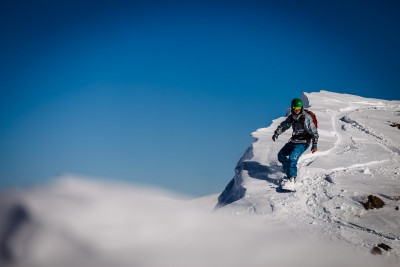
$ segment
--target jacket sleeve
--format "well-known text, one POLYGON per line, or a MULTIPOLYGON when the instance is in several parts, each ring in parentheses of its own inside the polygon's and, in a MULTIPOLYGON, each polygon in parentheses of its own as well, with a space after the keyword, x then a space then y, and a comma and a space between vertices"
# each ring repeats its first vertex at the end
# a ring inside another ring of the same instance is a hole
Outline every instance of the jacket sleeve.
POLYGON ((317 144, 319 136, 318 131, 315 125, 311 116, 307 114, 305 117, 304 122, 304 127, 307 132, 311 135, 312 139, 312 144, 317 144))
POLYGON ((291 127, 293 122, 293 119, 291 115, 289 115, 277 128, 275 131, 275 134, 276 132, 279 136, 281 134, 291 127))

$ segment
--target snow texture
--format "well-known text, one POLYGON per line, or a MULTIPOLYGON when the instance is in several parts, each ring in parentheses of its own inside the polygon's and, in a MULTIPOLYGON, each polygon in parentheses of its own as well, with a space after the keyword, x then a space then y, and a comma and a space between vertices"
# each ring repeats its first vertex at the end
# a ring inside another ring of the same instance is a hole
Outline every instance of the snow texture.
POLYGON ((295 193, 287 193, 279 191, 279 183, 283 175, 277 156, 278 151, 290 137, 290 129, 274 143, 271 139, 273 132, 284 117, 274 120, 269 127, 259 129, 252 134, 255 140, 236 165, 234 177, 220 195, 212 195, 197 199, 188 199, 164 191, 89 179, 84 177, 66 176, 47 186, 43 187, 0 192, 0 266, 32 267, 75 266, 85 267, 128 266, 148 267, 169 266, 180 267, 215 266, 222 267, 257 266, 398 266, 400 262, 400 186, 399 129, 390 125, 400 122, 400 101, 388 101, 323 91, 316 93, 304 93, 302 97, 306 107, 316 113, 319 123, 319 149, 317 153, 305 152, 300 159, 295 193), (381 197, 385 204, 382 208, 366 210, 363 204, 370 195, 381 197))
POLYGON ((284 176, 277 161, 277 153, 289 139, 291 131, 286 131, 275 143, 271 140, 274 130, 285 117, 274 120, 269 127, 259 129, 252 134, 255 141, 239 162, 236 168, 240 170, 219 197, 217 208, 228 210, 234 214, 247 214, 252 213, 264 215, 285 222, 295 222, 296 228, 302 231, 308 231, 324 239, 343 243, 365 254, 369 254, 373 246, 383 242, 394 248, 384 256, 398 262, 400 254, 400 212, 398 211, 400 191, 400 169, 399 144, 400 130, 390 125, 400 121, 400 102, 365 98, 357 96, 322 91, 318 93, 304 93, 302 97, 306 107, 315 112, 319 122, 319 150, 314 155, 309 151, 303 154, 299 161, 299 174, 296 185, 297 193, 280 193, 279 182, 284 176), (388 204, 378 210, 365 210, 363 203, 369 194, 381 197, 388 204), (237 195, 237 187, 242 198, 233 202, 228 198, 232 195, 237 195))

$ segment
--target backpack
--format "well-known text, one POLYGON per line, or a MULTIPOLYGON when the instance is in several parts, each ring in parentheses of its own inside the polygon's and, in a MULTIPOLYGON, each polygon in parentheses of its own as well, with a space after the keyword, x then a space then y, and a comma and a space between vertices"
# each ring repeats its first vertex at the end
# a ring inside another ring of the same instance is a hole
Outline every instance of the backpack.
MULTIPOLYGON (((316 117, 315 112, 314 114, 311 110, 305 109, 304 110, 305 112, 309 114, 312 118, 314 124, 317 129, 318 127, 318 121, 316 117)), ((304 118, 302 121, 303 125, 304 123, 304 118)))

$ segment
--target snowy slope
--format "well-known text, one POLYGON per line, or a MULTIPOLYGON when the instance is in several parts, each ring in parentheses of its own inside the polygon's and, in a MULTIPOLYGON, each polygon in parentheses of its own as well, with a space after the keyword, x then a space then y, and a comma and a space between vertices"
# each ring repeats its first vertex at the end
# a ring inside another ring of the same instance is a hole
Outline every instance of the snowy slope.
POLYGON ((400 102, 364 98, 357 96, 322 91, 318 93, 304 93, 302 98, 309 108, 316 113, 319 123, 319 151, 312 155, 310 151, 304 153, 299 162, 299 174, 296 193, 279 193, 278 183, 283 176, 277 158, 278 151, 290 137, 291 130, 286 131, 275 144, 271 139, 274 130, 285 117, 274 120, 271 126, 259 129, 252 134, 255 141, 238 163, 235 176, 220 196, 218 206, 222 210, 236 214, 256 213, 266 215, 284 222, 293 222, 299 230, 310 232, 324 238, 349 245, 368 255, 373 247, 383 242, 393 248, 384 256, 398 261, 400 254, 400 212, 396 209, 400 204, 400 130, 391 124, 400 122, 400 102), (368 194, 378 196, 387 204, 381 209, 366 210, 363 205, 365 198, 368 194))
POLYGON ((290 131, 284 133, 275 144, 271 139, 272 132, 285 117, 275 119, 270 127, 259 129, 251 135, 256 139, 240 160, 235 170, 235 176, 221 195, 212 195, 197 199, 188 199, 165 191, 95 180, 83 177, 68 176, 44 187, 0 192, 0 266, 33 267, 76 266, 83 267, 130 266, 147 267, 170 266, 179 267, 216 266, 220 267, 265 266, 382 266, 387 262, 397 267, 400 262, 400 212, 395 207, 400 206, 399 129, 390 126, 393 122, 400 123, 400 101, 387 101, 321 91, 317 93, 304 94, 303 99, 318 116, 320 139, 318 153, 306 152, 300 160, 298 189, 296 193, 280 193, 277 186, 282 175, 275 156, 290 136, 290 131), (371 194, 381 197, 387 203, 382 209, 365 210, 362 204, 364 197, 371 194), (378 256, 373 256, 370 252, 378 243, 385 243, 393 249, 378 256))

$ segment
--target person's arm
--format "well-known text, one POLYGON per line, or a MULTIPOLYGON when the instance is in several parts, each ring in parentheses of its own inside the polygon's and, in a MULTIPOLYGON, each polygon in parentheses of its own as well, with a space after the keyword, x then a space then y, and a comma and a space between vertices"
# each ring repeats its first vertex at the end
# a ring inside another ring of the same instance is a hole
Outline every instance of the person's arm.
POLYGON ((284 121, 280 123, 280 124, 275 131, 273 137, 272 135, 272 140, 274 141, 279 138, 277 137, 284 132, 292 126, 293 120, 292 116, 290 114, 284 121))
POLYGON ((304 127, 307 132, 311 135, 312 139, 312 145, 311 149, 312 153, 316 152, 318 149, 317 147, 319 136, 317 128, 314 123, 310 115, 306 115, 305 118, 304 123, 304 127))

